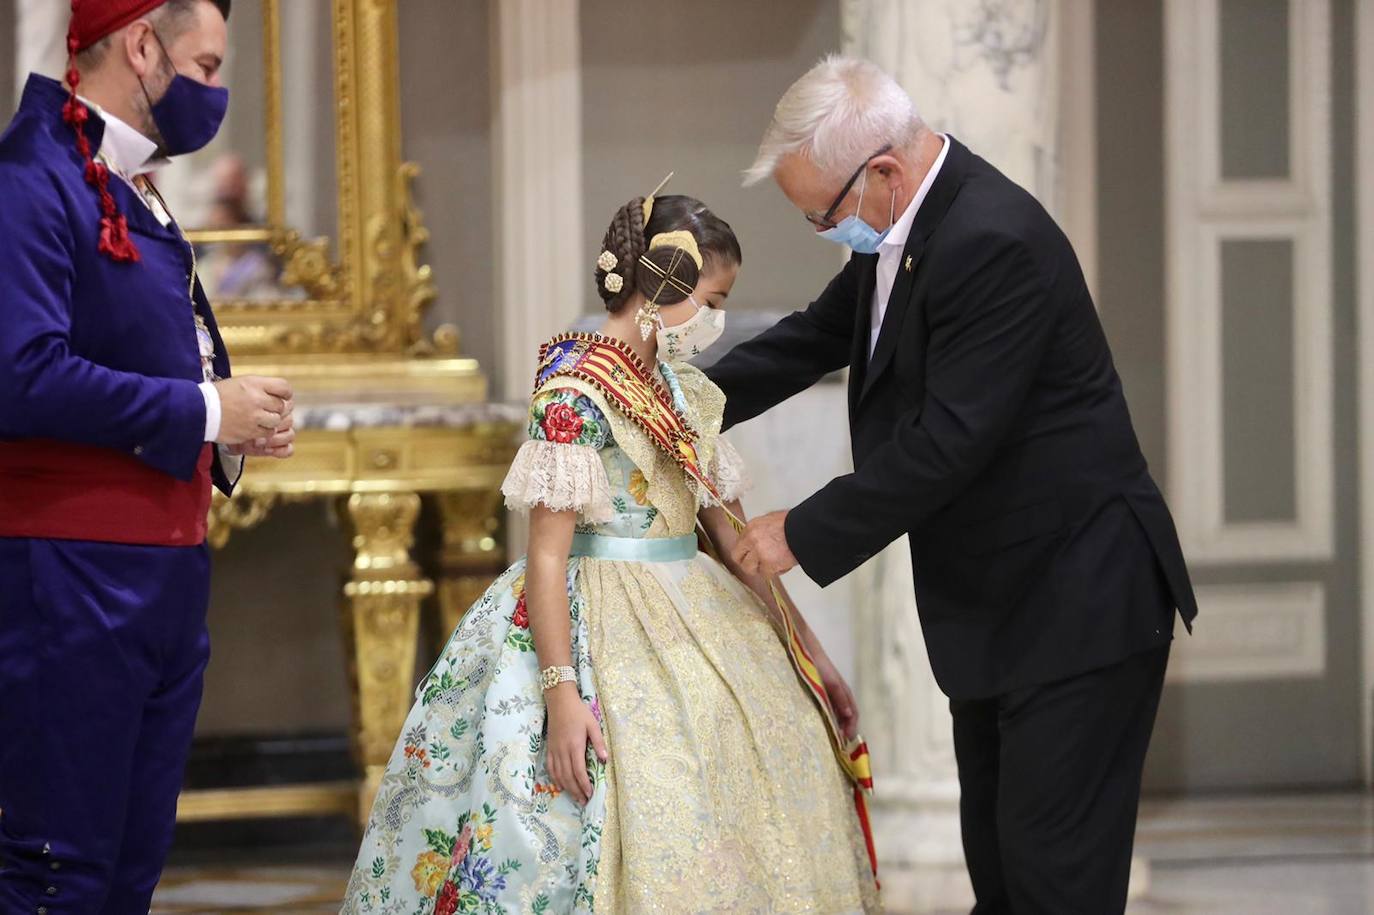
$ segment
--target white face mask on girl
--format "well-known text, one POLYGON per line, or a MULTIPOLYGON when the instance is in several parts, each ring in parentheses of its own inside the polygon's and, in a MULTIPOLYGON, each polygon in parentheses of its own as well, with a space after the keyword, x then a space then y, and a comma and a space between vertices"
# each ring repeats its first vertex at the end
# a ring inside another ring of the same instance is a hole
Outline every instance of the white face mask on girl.
POLYGON ((665 326, 661 314, 658 318, 659 328, 656 334, 659 358, 665 361, 678 361, 691 358, 703 352, 720 338, 724 331, 726 316, 724 310, 702 306, 690 295, 688 299, 697 309, 693 316, 680 324, 670 327, 665 326))

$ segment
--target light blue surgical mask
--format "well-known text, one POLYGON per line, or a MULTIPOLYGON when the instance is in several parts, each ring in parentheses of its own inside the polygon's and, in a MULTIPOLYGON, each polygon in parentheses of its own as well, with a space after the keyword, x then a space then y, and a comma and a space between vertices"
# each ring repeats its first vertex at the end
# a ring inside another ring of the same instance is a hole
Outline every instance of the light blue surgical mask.
POLYGON ((834 227, 818 233, 821 238, 849 247, 857 254, 876 254, 882 242, 890 232, 895 219, 895 188, 893 192, 890 208, 890 220, 888 228, 879 232, 862 219, 857 214, 862 205, 863 196, 866 185, 867 170, 865 170, 860 188, 860 198, 855 214, 846 217, 834 227))

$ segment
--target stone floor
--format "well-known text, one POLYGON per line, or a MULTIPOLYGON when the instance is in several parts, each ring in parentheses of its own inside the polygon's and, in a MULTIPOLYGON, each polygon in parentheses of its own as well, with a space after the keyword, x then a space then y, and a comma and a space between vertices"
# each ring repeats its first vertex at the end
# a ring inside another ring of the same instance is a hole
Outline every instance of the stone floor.
MULTIPOLYGON (((1234 798, 1148 802, 1143 809, 1136 852, 1151 865, 1147 898, 1131 903, 1128 915, 1363 915, 1374 911, 1374 800, 1367 794, 1234 798)), ((154 902, 155 913, 273 913, 277 915, 311 915, 337 911, 348 865, 346 849, 334 849, 312 854, 234 853, 215 865, 182 864, 169 870, 154 902)))

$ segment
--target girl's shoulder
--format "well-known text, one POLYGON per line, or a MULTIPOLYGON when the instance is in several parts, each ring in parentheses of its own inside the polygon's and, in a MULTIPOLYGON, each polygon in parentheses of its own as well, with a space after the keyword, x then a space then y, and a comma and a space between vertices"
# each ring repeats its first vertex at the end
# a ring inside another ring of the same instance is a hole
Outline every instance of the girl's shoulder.
POLYGON ((607 417, 608 406, 595 390, 575 379, 567 378, 553 378, 537 390, 531 398, 529 420, 529 435, 532 440, 602 448, 611 441, 611 426, 607 417))
POLYGON ((699 434, 706 434, 713 438, 719 431, 722 423, 726 399, 724 393, 700 368, 685 362, 675 362, 668 366, 665 374, 679 390, 686 407, 687 418, 699 434))

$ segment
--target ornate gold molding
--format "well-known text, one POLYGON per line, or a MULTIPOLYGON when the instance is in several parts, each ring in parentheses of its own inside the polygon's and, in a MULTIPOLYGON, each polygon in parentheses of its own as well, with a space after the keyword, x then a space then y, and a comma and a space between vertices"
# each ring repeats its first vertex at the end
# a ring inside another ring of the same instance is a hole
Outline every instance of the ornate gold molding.
POLYGON ((359 798, 359 811, 368 810, 410 706, 421 602, 434 592, 433 583, 421 576, 411 554, 421 501, 415 492, 355 493, 347 498, 346 512, 352 526, 355 555, 352 576, 345 586, 344 627, 355 706, 354 743, 364 772, 359 798))
POLYGON ((281 69, 280 0, 263 0, 268 188, 267 226, 189 233, 196 242, 258 241, 268 243, 283 265, 282 283, 305 292, 305 298, 262 302, 231 300, 214 302, 226 344, 246 370, 265 358, 306 361, 318 354, 397 356, 455 352, 446 339, 432 343, 424 339, 422 317, 436 296, 432 273, 419 254, 429 236, 410 190, 419 166, 402 161, 396 0, 333 0, 335 150, 338 181, 337 236, 310 238, 284 223, 284 135, 281 69))
POLYGON ((442 544, 438 559, 440 580, 438 593, 441 623, 441 639, 446 640, 457 627, 462 617, 506 566, 504 527, 505 512, 504 499, 498 488, 486 488, 440 492, 436 498, 442 522, 442 544))

